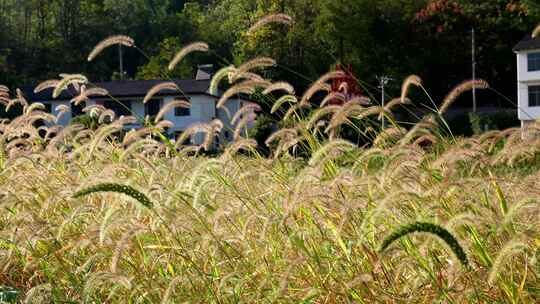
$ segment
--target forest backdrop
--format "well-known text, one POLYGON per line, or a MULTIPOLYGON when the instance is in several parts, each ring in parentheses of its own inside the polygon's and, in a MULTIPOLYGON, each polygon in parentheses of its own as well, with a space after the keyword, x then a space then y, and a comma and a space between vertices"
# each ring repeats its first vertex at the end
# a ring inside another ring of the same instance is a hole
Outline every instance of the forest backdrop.
POLYGON ((192 77, 197 64, 212 63, 219 67, 233 63, 237 64, 256 56, 272 56, 280 64, 266 76, 289 81, 299 88, 305 87, 323 73, 328 71, 338 62, 352 64, 362 86, 371 94, 377 94, 377 75, 387 75, 397 79, 389 84, 390 95, 398 96, 402 78, 410 74, 417 74, 423 79, 424 85, 435 99, 443 97, 450 89, 462 81, 471 78, 471 27, 476 29, 478 77, 487 80, 500 94, 484 93, 480 97, 480 103, 509 106, 515 99, 516 83, 515 60, 512 47, 540 21, 540 6, 536 0, 485 0, 479 1, 455 0, 235 0, 0 0, 0 83, 15 87, 57 77, 59 73, 83 73, 95 81, 119 78, 118 51, 108 50, 92 63, 86 62, 86 57, 95 44, 112 34, 125 34, 134 38, 139 49, 124 49, 124 64, 127 78, 145 79, 175 77, 192 77), (167 63, 183 45, 195 41, 204 41, 210 44, 212 52, 190 56, 170 75, 166 70, 167 63), (285 12, 296 20, 291 27, 271 26, 250 36, 246 35, 246 29, 261 17, 273 12, 285 12))

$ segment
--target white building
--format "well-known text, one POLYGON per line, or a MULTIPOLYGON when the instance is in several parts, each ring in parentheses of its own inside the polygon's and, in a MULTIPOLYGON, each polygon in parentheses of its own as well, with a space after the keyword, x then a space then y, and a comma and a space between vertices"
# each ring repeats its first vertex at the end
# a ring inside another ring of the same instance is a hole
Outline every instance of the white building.
MULTIPOLYGON (((200 66, 196 79, 186 80, 173 80, 181 90, 177 91, 164 90, 155 95, 152 99, 145 104, 142 102, 148 91, 157 84, 170 81, 164 80, 127 80, 96 83, 95 86, 106 89, 110 95, 114 97, 114 101, 111 97, 91 96, 85 105, 99 104, 114 111, 117 117, 121 115, 132 115, 139 118, 155 116, 163 106, 175 99, 188 100, 191 108, 175 108, 164 115, 163 119, 173 122, 174 126, 166 132, 171 136, 176 136, 190 126, 196 123, 207 123, 217 118, 223 122, 224 126, 221 135, 217 140, 229 141, 233 139, 234 126, 230 124, 231 117, 222 109, 217 109, 216 105, 220 97, 211 94, 209 90, 212 74, 207 70, 208 66, 200 66)), ((77 107, 69 102, 78 94, 71 89, 64 91, 60 97, 52 100, 52 88, 36 94, 29 87, 24 93, 28 100, 45 104, 47 111, 57 116, 56 107, 62 104, 70 107, 72 112, 64 114, 57 124, 64 125, 69 124, 73 117, 82 114, 82 106, 77 107)), ((248 101, 240 98, 231 98, 226 102, 226 107, 232 117, 248 101)), ((192 143, 199 144, 202 140, 202 135, 192 138, 192 143)), ((140 128, 141 124, 129 125, 129 128, 140 128)))
POLYGON ((514 47, 514 51, 517 55, 518 98, 518 116, 521 121, 522 127, 523 128, 540 118, 540 37, 534 38, 528 35, 514 47))

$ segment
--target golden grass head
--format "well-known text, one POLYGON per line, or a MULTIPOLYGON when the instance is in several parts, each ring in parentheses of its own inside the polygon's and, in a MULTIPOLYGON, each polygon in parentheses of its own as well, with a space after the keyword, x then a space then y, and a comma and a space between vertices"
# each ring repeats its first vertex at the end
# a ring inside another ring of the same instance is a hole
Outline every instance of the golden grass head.
POLYGON ((90 62, 96 57, 105 49, 113 45, 121 45, 129 47, 131 47, 135 46, 135 43, 133 39, 127 36, 123 35, 115 35, 117 36, 112 36, 105 39, 98 43, 89 55, 87 59, 89 63, 90 62))
POLYGON ((279 23, 283 24, 288 25, 292 24, 293 20, 294 19, 290 16, 286 14, 281 13, 279 14, 273 14, 265 16, 248 29, 247 33, 248 35, 252 34, 258 30, 266 25, 273 23, 279 23))
POLYGON ((251 71, 255 69, 259 69, 271 67, 276 66, 276 61, 269 57, 257 57, 257 58, 250 60, 239 67, 233 72, 229 74, 231 83, 235 82, 242 78, 244 74, 251 71))
POLYGON ((220 83, 223 79, 236 71, 235 65, 231 65, 226 67, 222 68, 217 72, 215 74, 212 78, 209 89, 210 94, 216 95, 216 97, 219 93, 219 85, 220 83))
POLYGON ((278 91, 283 91, 288 94, 290 95, 294 95, 295 93, 294 87, 290 84, 286 82, 277 82, 272 84, 263 91, 263 95, 267 95, 273 92, 278 91))
POLYGON ((404 103, 409 90, 410 86, 413 85, 418 87, 422 85, 422 81, 420 77, 416 75, 411 75, 407 77, 403 83, 401 93, 401 99, 402 103, 404 103))
POLYGON ((85 76, 81 74, 71 74, 69 75, 65 75, 65 77, 57 83, 54 89, 52 96, 55 99, 59 97, 61 93, 69 87, 69 85, 77 85, 84 84, 88 83, 88 78, 85 76))
POLYGON ((537 38, 540 34, 540 24, 533 30, 532 34, 532 38, 537 38))
POLYGON ((156 85, 149 90, 146 95, 142 102, 145 103, 145 104, 152 99, 155 95, 161 91, 166 90, 175 91, 175 92, 180 90, 176 83, 172 82, 164 82, 156 85))
POLYGON ((34 93, 38 93, 50 88, 54 88, 59 84, 60 80, 53 79, 51 80, 47 80, 42 82, 34 89, 34 93))
POLYGON ((462 83, 456 87, 447 95, 442 104, 439 110, 440 115, 441 114, 445 113, 454 101, 462 94, 473 89, 485 89, 489 88, 489 84, 484 80, 478 79, 480 80, 472 80, 466 81, 462 83))
POLYGON ((196 51, 201 52, 205 52, 209 51, 209 47, 207 43, 201 42, 195 42, 186 46, 179 51, 175 56, 170 63, 168 67, 168 68, 171 72, 181 60, 189 54, 196 51))

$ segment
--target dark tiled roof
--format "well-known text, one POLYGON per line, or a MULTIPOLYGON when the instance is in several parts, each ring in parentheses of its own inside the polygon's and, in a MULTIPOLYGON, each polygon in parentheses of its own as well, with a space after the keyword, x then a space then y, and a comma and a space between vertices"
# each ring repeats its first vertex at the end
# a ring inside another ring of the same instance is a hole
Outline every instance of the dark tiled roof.
POLYGON ((527 35, 512 49, 515 51, 522 51, 527 50, 540 49, 540 37, 532 38, 532 36, 531 35, 527 35))
MULTIPOLYGON (((152 87, 160 83, 169 82, 166 80, 125 80, 121 81, 116 81, 96 83, 92 85, 88 85, 89 88, 96 86, 107 90, 110 94, 116 98, 127 97, 144 97, 152 87)), ((181 90, 181 92, 177 91, 165 90, 161 91, 156 95, 182 95, 182 93, 188 94, 207 94, 211 80, 174 80, 181 90)), ((34 88, 29 86, 22 88, 23 93, 28 100, 33 101, 38 101, 53 100, 52 95, 53 89, 48 89, 36 94, 33 92, 34 88)), ((56 100, 69 100, 78 94, 74 90, 70 85, 69 89, 64 91, 56 100)))

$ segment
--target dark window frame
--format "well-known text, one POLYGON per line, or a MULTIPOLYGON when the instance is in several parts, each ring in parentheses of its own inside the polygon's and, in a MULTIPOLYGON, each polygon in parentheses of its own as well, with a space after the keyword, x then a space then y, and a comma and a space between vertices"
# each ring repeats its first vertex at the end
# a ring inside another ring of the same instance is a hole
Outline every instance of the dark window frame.
POLYGON ((116 116, 119 117, 123 115, 124 116, 128 116, 133 115, 133 102, 135 101, 129 100, 106 100, 102 102, 105 108, 113 110, 116 116))
POLYGON ((175 117, 184 117, 191 116, 191 107, 187 108, 183 107, 176 107, 174 113, 175 117))
POLYGON ((52 103, 43 103, 43 104, 45 108, 43 111, 47 113, 48 113, 52 114, 53 112, 52 103))
POLYGON ((535 52, 531 53, 528 53, 527 56, 527 67, 529 72, 531 72, 540 71, 540 52, 535 52))
POLYGON ((147 116, 153 117, 157 115, 161 109, 162 105, 162 99, 160 98, 156 98, 149 100, 144 106, 144 115, 147 116), (152 108, 155 107, 157 108, 152 108))
POLYGON ((528 106, 531 107, 540 107, 540 85, 533 85, 528 87, 528 106))

